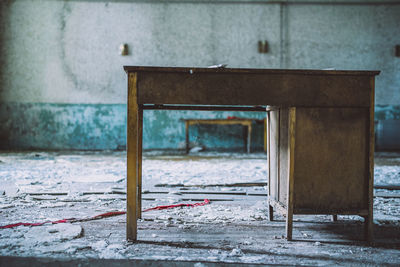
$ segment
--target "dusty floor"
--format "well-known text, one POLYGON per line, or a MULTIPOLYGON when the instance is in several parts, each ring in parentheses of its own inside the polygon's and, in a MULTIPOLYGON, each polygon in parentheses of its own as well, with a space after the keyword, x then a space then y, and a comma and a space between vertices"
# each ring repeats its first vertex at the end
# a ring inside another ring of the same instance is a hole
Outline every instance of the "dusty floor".
MULTIPOLYGON (((77 263, 103 265, 120 265, 133 263, 125 260, 136 260, 135 264, 158 266, 162 264, 180 266, 213 266, 217 263, 284 265, 400 265, 400 205, 399 190, 376 189, 374 202, 375 242, 369 245, 362 240, 363 226, 362 219, 356 216, 339 216, 339 221, 331 222, 329 216, 294 216, 294 242, 287 242, 283 237, 285 230, 284 217, 277 215, 276 221, 269 222, 267 217, 265 180, 267 175, 265 154, 249 154, 201 153, 189 156, 153 152, 146 153, 143 163, 143 208, 176 203, 195 203, 207 198, 211 200, 211 204, 199 207, 145 212, 139 224, 138 243, 125 242, 125 215, 94 221, 30 227, 21 226, 13 229, 0 229, 0 265, 21 264, 20 257, 36 257, 27 259, 31 262, 40 259, 38 266, 46 262, 77 263), (114 261, 99 262, 95 259, 111 259, 114 261), (251 187, 240 183, 250 183, 251 187)), ((31 152, 24 153, 0 152, 0 226, 18 222, 37 222, 67 218, 84 218, 110 211, 124 211, 126 204, 125 187, 126 154, 122 152, 58 153, 31 152)), ((400 185, 400 153, 377 153, 375 170, 375 185, 400 185)))

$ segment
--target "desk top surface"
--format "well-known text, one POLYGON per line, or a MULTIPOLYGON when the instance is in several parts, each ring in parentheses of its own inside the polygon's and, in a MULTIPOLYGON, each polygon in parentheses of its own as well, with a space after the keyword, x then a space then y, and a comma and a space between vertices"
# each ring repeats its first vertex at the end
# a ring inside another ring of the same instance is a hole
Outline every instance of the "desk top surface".
POLYGON ((227 73, 231 74, 235 73, 242 74, 287 74, 310 75, 344 75, 367 76, 372 76, 379 75, 380 71, 372 70, 324 70, 302 69, 261 69, 239 68, 217 68, 177 67, 167 67, 145 66, 124 66, 124 69, 127 73, 132 72, 145 72, 168 73, 192 73, 227 73))
POLYGON ((152 67, 127 66, 123 68, 128 73, 131 86, 137 87, 137 104, 144 104, 204 105, 253 106, 264 105, 281 106, 332 107, 368 107, 373 105, 374 87, 374 80, 379 71, 316 70, 253 69, 209 68, 186 68, 152 67))

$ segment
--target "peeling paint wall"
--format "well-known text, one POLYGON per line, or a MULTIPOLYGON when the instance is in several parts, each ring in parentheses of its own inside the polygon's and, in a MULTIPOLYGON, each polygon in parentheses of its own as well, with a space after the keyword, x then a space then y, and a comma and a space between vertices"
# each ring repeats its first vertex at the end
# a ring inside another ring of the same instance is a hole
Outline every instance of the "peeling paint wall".
MULTIPOLYGON (((201 67, 226 62, 229 67, 270 68, 306 68, 375 69, 383 71, 376 81, 377 120, 400 118, 400 58, 394 56, 394 46, 400 44, 400 1, 371 1, 352 0, 350 5, 337 0, 324 5, 315 1, 248 1, 244 0, 195 2, 191 1, 115 1, 9 0, 0 2, 0 148, 85 149, 116 149, 125 147, 126 93, 126 79, 122 65, 193 66, 201 67), (270 51, 266 54, 258 54, 257 45, 258 40, 268 40, 270 51), (123 43, 129 44, 129 56, 119 56, 118 46, 123 43)), ((170 111, 148 111, 144 130, 145 148, 178 148, 183 139, 183 123, 178 120, 183 117, 224 117, 234 114, 218 112, 204 113, 191 111, 182 114, 170 111)), ((210 127, 205 130, 200 128, 193 131, 205 146, 225 148, 240 146, 242 131, 237 129, 215 128, 217 139, 206 134, 214 129, 210 127), (232 132, 230 139, 225 136, 232 132)), ((263 118, 263 114, 240 114, 240 116, 263 118)), ((259 149, 262 143, 258 138, 255 144, 259 149)), ((259 136, 262 130, 258 129, 255 134, 259 136)))
MULTIPOLYGON (((126 143, 126 104, 70 104, 18 103, 0 103, 0 148, 7 149, 19 148, 23 149, 80 150, 118 150, 125 149, 126 143)), ((185 128, 182 119, 195 118, 225 118, 229 116, 260 118, 265 114, 258 112, 244 112, 172 111, 167 112, 161 111, 145 110, 144 114, 143 127, 143 149, 158 149, 185 148, 185 128)), ((238 125, 214 126, 194 126, 190 126, 190 142, 209 150, 218 149, 229 149, 243 151, 243 127, 238 125)), ((252 151, 263 150, 264 125, 254 124, 252 135, 252 151)))

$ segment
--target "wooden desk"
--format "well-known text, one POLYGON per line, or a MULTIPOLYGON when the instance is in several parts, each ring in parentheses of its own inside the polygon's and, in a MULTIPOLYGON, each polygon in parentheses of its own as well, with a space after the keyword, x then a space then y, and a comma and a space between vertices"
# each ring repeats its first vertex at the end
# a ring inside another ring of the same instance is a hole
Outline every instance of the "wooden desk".
POLYGON ((221 110, 264 111, 266 105, 276 106, 275 111, 269 111, 269 146, 268 160, 269 166, 270 214, 272 219, 273 206, 286 214, 286 232, 288 241, 292 239, 292 222, 293 214, 356 214, 364 217, 366 222, 366 239, 372 240, 373 214, 374 119, 374 80, 379 71, 342 71, 296 70, 242 69, 174 68, 124 66, 128 76, 127 178, 127 240, 137 240, 137 219, 141 217, 142 135, 143 109, 221 110))
POLYGON ((185 123, 185 143, 186 153, 189 153, 189 127, 192 125, 204 124, 209 125, 243 125, 243 132, 244 150, 248 153, 250 153, 251 145, 252 123, 255 122, 264 124, 264 149, 266 152, 266 120, 263 120, 251 118, 229 118, 225 119, 182 119, 185 123))

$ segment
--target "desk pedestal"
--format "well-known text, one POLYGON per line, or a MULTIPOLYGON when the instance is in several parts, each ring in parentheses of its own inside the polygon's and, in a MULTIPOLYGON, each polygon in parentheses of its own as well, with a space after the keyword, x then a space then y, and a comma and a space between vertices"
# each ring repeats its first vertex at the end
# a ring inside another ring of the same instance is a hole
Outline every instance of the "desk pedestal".
POLYGON ((310 108, 292 107, 271 109, 268 113, 268 146, 270 219, 273 220, 273 210, 281 210, 286 216, 286 231, 288 240, 292 240, 292 220, 293 214, 333 214, 335 219, 338 214, 351 214, 363 216, 366 222, 365 233, 367 241, 372 239, 372 213, 373 145, 371 138, 372 121, 370 119, 370 108, 310 108))

